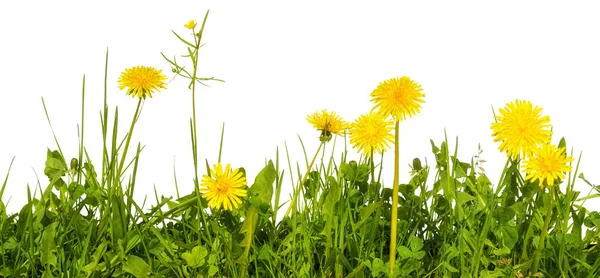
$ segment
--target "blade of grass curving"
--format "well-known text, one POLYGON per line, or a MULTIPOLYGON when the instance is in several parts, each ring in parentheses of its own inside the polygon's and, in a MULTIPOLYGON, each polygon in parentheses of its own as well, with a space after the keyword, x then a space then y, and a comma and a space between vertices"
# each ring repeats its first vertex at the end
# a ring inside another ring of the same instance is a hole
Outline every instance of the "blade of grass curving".
POLYGON ((7 183, 12 166, 15 159, 15 157, 13 157, 9 166, 9 168, 4 180, 1 188, 0 189, 0 202, 3 195, 3 194, 7 185, 7 183))
MULTIPOLYGON (((154 217, 158 219, 158 221, 162 222, 163 227, 167 227, 163 213, 161 208, 159 208, 150 216, 153 217, 154 217)), ((162 206, 162 203, 158 196, 158 193, 156 189, 156 185, 153 185, 153 190, 155 198, 155 203, 156 201, 157 206, 162 206)), ((146 222, 148 222, 148 220, 143 215, 143 211, 142 213, 142 217, 144 217, 146 222)), ((149 224, 151 228, 152 227, 154 226, 149 224)))
MULTIPOLYGON (((47 108, 45 104, 44 98, 42 96, 42 102, 45 114, 49 125, 54 139, 57 146, 58 150, 62 157, 64 157, 63 153, 58 140, 55 133, 48 113, 47 108)), ((68 168, 66 164, 66 162, 62 161, 65 167, 68 168)))
POLYGON ((118 115, 118 107, 116 107, 115 112, 111 142, 111 144, 110 173, 106 173, 111 177, 111 182, 109 188, 109 201, 112 197, 112 193, 113 187, 112 183, 119 180, 119 174, 117 170, 118 168, 118 149, 116 143, 117 143, 118 129, 118 124, 119 120, 118 115))
POLYGON ((126 191, 127 201, 126 208, 127 206, 127 211, 126 215, 128 216, 125 223, 129 223, 129 222, 133 217, 133 215, 131 215, 132 203, 135 187, 138 167, 139 159, 141 151, 141 145, 142 144, 138 143, 136 154, 133 159, 134 163, 133 174, 132 172, 131 180, 126 191))
POLYGON ((305 165, 308 169, 309 163, 309 162, 305 146, 303 143, 303 141, 300 136, 299 134, 298 137, 298 138, 300 142, 303 153, 305 160, 305 165))
POLYGON ((108 119, 107 91, 108 62, 108 52, 109 54, 108 48, 106 49, 105 60, 104 80, 103 97, 103 109, 100 113, 101 126, 102 132, 102 142, 103 146, 102 153, 102 167, 101 184, 104 185, 106 180, 105 169, 107 169, 109 160, 108 154, 107 143, 108 119))
MULTIPOLYGON (((275 190, 274 202, 272 207, 273 213, 271 221, 272 221, 273 226, 276 226, 278 208, 279 206, 280 195, 282 184, 283 174, 283 170, 280 174, 279 165, 279 149, 277 146, 276 150, 275 167, 276 171, 275 190)), ((273 239, 272 237, 270 241, 272 243, 273 239)), ((1 194, 0 192, 0 196, 1 198, 1 194)))
POLYGON ((222 130, 221 135, 219 147, 218 160, 216 161, 221 162, 222 149, 223 145, 224 135, 224 129, 225 123, 223 122, 222 126, 222 130))
MULTIPOLYGON (((35 232, 33 220, 32 206, 30 205, 26 207, 26 221, 27 225, 28 233, 23 233, 25 238, 21 241, 29 243, 27 247, 29 260, 34 261, 36 257, 35 256, 36 251, 35 248, 34 238, 35 232)), ((28 204, 33 204, 33 198, 31 194, 29 186, 27 188, 28 204)))
MULTIPOLYGON (((574 171, 570 171, 568 174, 567 182, 568 182, 567 186, 569 191, 574 191, 574 186, 576 177, 578 176, 579 168, 582 156, 582 152, 580 152, 578 160, 574 171)), ((573 154, 573 151, 571 151, 571 158, 573 154)), ((572 166, 572 162, 571 163, 570 161, 569 166, 572 166)))
POLYGON ((77 166, 77 183, 81 185, 82 169, 83 150, 84 146, 84 134, 85 128, 84 130, 85 124, 84 126, 85 120, 85 90, 86 78, 84 74, 83 76, 82 87, 81 110, 81 132, 79 146, 79 150, 77 166))
POLYGON ((184 39, 175 32, 176 31, 171 30, 174 35, 181 41, 188 45, 190 47, 194 48, 197 47, 186 40, 184 39))
MULTIPOLYGON (((307 169, 302 179, 301 178, 300 184, 296 187, 296 191, 295 191, 287 211, 284 217, 285 219, 292 211, 295 213, 296 202, 300 196, 299 196, 301 192, 300 188, 302 187, 308 176, 311 170, 318 155, 325 144, 325 142, 321 142, 311 162, 307 165, 307 169)), ((304 153, 305 151, 304 146, 300 137, 299 136, 303 149, 304 153)))
POLYGON ((173 174, 174 182, 176 193, 177 199, 181 198, 180 197, 180 193, 179 193, 177 177, 176 172, 176 166, 175 157, 173 160, 173 174))
MULTIPOLYGON (((286 156, 288 164, 288 168, 290 172, 290 180, 292 189, 294 189, 295 186, 294 181, 293 173, 293 169, 291 166, 291 159, 289 154, 289 150, 286 142, 284 141, 286 156)), ((298 178, 300 178, 300 176, 298 173, 298 178)))

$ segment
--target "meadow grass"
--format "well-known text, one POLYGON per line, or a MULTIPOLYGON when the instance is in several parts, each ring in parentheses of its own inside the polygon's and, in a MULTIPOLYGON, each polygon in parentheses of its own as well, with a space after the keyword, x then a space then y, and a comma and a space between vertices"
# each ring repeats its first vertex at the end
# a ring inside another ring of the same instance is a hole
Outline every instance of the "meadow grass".
MULTIPOLYGON (((1 199, 8 185, 10 166, 0 189, 0 276, 11 277, 409 277, 600 277, 600 251, 596 245, 599 237, 600 213, 586 209, 583 204, 586 200, 600 196, 600 190, 578 173, 579 162, 553 187, 524 177, 520 159, 508 158, 499 180, 494 184, 482 171, 479 153, 469 161, 458 160, 458 139, 452 148, 446 139, 441 142, 430 141, 434 160, 432 166, 415 157, 412 164, 409 182, 397 184, 395 189, 382 186, 389 178, 382 175, 383 155, 364 155, 357 161, 348 159, 347 137, 334 135, 326 128, 322 130, 322 143, 315 152, 304 149, 306 171, 291 159, 286 145, 285 154, 277 153, 255 177, 247 177, 243 168, 239 170, 248 182, 241 204, 229 209, 212 206, 203 191, 205 178, 215 178, 208 163, 199 161, 197 140, 196 103, 196 85, 220 79, 197 77, 198 57, 207 13, 198 32, 195 24, 186 24, 196 34, 191 41, 173 32, 189 49, 184 58, 190 60, 190 68, 163 54, 175 73, 190 80, 192 112, 190 127, 194 190, 181 198, 164 197, 154 189, 154 206, 148 209, 133 199, 142 144, 131 146, 131 139, 140 115, 140 104, 146 99, 141 97, 126 134, 118 134, 120 122, 118 107, 111 112, 106 99, 107 87, 108 50, 106 54, 103 109, 101 113, 102 143, 102 160, 93 162, 87 152, 83 115, 79 127, 79 152, 77 158, 65 158, 55 134, 56 150, 47 150, 44 173, 47 179, 43 186, 27 191, 27 202, 18 213, 8 214, 1 199), (293 192, 288 210, 284 211, 281 193, 288 180, 293 192), (590 185, 590 192, 585 196, 574 190, 576 179, 590 185)), ((85 111, 85 77, 83 83, 81 113, 85 111)), ((567 147, 563 138, 557 146, 567 147)), ((43 104, 49 124, 50 115, 43 104)))

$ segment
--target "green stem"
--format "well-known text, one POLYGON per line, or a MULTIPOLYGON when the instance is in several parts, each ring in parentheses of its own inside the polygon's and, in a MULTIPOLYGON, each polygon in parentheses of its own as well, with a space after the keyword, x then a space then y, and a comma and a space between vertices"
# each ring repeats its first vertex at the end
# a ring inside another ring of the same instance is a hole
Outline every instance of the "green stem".
MULTIPOLYGON (((190 55, 190 59, 192 60, 193 70, 191 78, 192 102, 192 142, 194 169, 194 187, 197 198, 197 202, 199 209, 203 227, 207 227, 207 223, 205 217, 205 213, 200 198, 198 167, 197 121, 196 114, 196 85, 197 79, 198 59, 199 49, 201 45, 202 34, 204 29, 209 12, 207 10, 201 28, 197 35, 194 33, 195 48, 192 55, 190 55)), ((208 231, 208 229, 204 229, 209 242, 212 242, 212 237, 208 231)))
POLYGON ((309 173, 312 168, 317 157, 321 149, 325 144, 325 142, 322 142, 319 146, 310 164, 309 165, 307 170, 300 183, 297 187, 292 198, 292 200, 283 218, 287 218, 294 207, 295 207, 297 198, 299 193, 300 189, 306 180, 309 173))
POLYGON ((140 109, 142 101, 142 98, 139 98, 139 100, 132 121, 129 132, 128 131, 126 143, 123 151, 122 154, 121 160, 119 164, 117 174, 119 179, 120 179, 123 173, 122 172, 126 157, 126 156, 132 136, 134 127, 137 120, 139 116, 140 109))
POLYGON ((553 208, 554 204, 554 186, 550 186, 550 197, 549 204, 546 216, 541 232, 539 244, 535 254, 534 261, 531 273, 535 274, 538 270, 539 262, 541 258, 541 252, 544 248, 545 239, 547 235, 548 231, 548 228, 553 208))
POLYGON ((396 120, 395 127, 395 133, 394 166, 394 177, 393 181, 392 204, 391 220, 390 243, 390 256, 389 260, 390 270, 390 277, 393 277, 393 270, 395 263, 396 255, 397 233, 398 212, 397 208, 398 204, 398 198, 399 168, 399 120, 396 120))

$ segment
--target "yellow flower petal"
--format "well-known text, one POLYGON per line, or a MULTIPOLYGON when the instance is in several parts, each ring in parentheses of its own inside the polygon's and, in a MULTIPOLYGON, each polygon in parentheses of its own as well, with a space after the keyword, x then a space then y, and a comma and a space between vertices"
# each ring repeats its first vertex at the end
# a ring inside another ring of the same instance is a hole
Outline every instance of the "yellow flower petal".
POLYGON ((193 29, 195 28, 197 24, 194 20, 190 20, 187 24, 184 25, 184 27, 189 29, 193 29))
POLYGON ((341 135, 342 131, 346 128, 347 123, 340 118, 335 112, 328 113, 325 109, 320 112, 316 112, 313 114, 307 116, 307 121, 311 124, 318 130, 322 132, 320 139, 322 141, 330 141, 332 134, 341 135))
POLYGON ((565 173, 571 171, 571 166, 568 164, 573 161, 572 157, 566 155, 565 147, 558 148, 557 146, 546 143, 540 148, 534 150, 531 156, 528 156, 524 163, 524 166, 526 174, 526 179, 532 182, 539 180, 540 186, 553 186, 556 181, 565 179, 565 173))
POLYGON ((227 164, 224 171, 221 163, 216 163, 210 171, 211 175, 203 175, 200 187, 200 192, 205 199, 208 200, 208 206, 215 208, 223 208, 226 210, 230 210, 234 208, 238 208, 242 201, 241 197, 247 197, 247 192, 244 187, 247 185, 245 177, 239 169, 231 170, 231 166, 227 164))
POLYGON ((153 67, 139 66, 129 68, 122 72, 118 81, 120 90, 127 89, 126 94, 135 97, 144 98, 147 96, 152 97, 151 93, 157 92, 161 89, 166 89, 166 84, 164 81, 168 79, 161 71, 153 67))
POLYGON ((393 141, 394 137, 392 133, 391 133, 394 127, 393 122, 386 117, 378 113, 372 111, 368 114, 362 115, 354 122, 350 125, 349 134, 350 142, 357 151, 363 153, 367 156, 370 156, 372 151, 377 153, 381 153, 385 151, 393 141))
POLYGON ((381 82, 375 90, 371 94, 371 101, 375 103, 374 109, 386 117, 390 116, 397 120, 404 120, 413 116, 420 112, 421 104, 424 103, 422 89, 421 85, 404 76, 400 78, 394 78, 381 82))
POLYGON ((517 100, 507 104, 496 117, 496 122, 492 123, 491 128, 493 132, 494 142, 500 142, 499 150, 503 152, 506 151, 508 156, 515 159, 521 154, 525 157, 530 155, 536 149, 540 146, 549 142, 552 134, 550 127, 550 118, 541 114, 542 108, 532 105, 530 101, 517 100))

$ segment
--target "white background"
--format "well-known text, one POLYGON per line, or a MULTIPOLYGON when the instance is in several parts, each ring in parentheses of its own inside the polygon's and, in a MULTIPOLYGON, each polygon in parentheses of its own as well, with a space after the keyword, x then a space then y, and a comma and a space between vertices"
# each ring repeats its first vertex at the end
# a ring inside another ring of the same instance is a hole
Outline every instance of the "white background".
MULTIPOLYGON (((599 122, 598 107, 600 52, 598 7, 585 3, 505 2, 492 4, 477 2, 403 3, 381 2, 366 4, 315 2, 290 3, 268 2, 201 4, 195 2, 124 1, 89 3, 74 1, 3 1, 0 6, 0 175, 4 177, 12 158, 16 157, 3 200, 10 200, 9 211, 16 211, 26 202, 26 185, 35 188, 39 179, 42 186, 48 184, 43 172, 47 148, 57 149, 42 108, 41 96, 45 99, 53 125, 67 159, 77 156, 77 125, 80 121, 82 77, 86 75, 86 145, 98 170, 101 162, 100 112, 102 101, 105 50, 109 48, 108 95, 111 114, 118 105, 120 114, 121 137, 128 127, 137 101, 118 89, 117 81, 122 69, 138 65, 155 66, 172 79, 170 68, 159 52, 171 57, 184 53, 185 47, 176 39, 171 30, 189 38, 189 31, 182 26, 191 19, 201 22, 206 10, 210 9, 200 60, 200 76, 223 78, 225 83, 210 82, 211 88, 199 87, 198 102, 200 157, 216 163, 221 126, 225 122, 223 162, 246 168, 250 185, 266 159, 274 159, 277 146, 280 150, 280 161, 288 168, 283 146, 288 145, 295 175, 295 162, 305 165, 297 135, 302 136, 310 158, 318 146, 318 133, 305 120, 306 115, 322 109, 334 110, 350 122, 371 108, 369 93, 384 79, 405 75, 422 84, 426 98, 420 114, 401 123, 401 182, 408 182, 409 164, 415 156, 433 163, 429 138, 439 144, 446 131, 450 140, 459 137, 459 157, 467 161, 476 154, 478 143, 483 147, 486 172, 495 183, 506 160, 491 137, 492 106, 497 109, 518 98, 528 100, 543 108, 543 113, 550 116, 554 130, 554 144, 565 135, 576 157, 583 151, 580 170, 594 183, 600 183, 598 135, 599 122)), ((192 164, 188 122, 191 115, 191 95, 183 78, 174 78, 165 90, 146 101, 142 116, 134 132, 133 150, 139 141, 146 145, 140 164, 137 196, 139 201, 156 186, 160 195, 174 196, 173 167, 175 162, 181 194, 192 191, 192 164)), ((387 153, 385 186, 391 185, 392 154, 387 153)), ((589 187, 579 180, 577 187, 587 194, 589 187)), ((289 176, 285 177, 284 195, 289 193, 289 176)), ((592 200, 587 206, 598 209, 592 200)), ((359 159, 352 152, 349 159, 359 159)))

